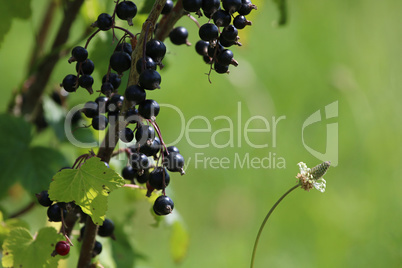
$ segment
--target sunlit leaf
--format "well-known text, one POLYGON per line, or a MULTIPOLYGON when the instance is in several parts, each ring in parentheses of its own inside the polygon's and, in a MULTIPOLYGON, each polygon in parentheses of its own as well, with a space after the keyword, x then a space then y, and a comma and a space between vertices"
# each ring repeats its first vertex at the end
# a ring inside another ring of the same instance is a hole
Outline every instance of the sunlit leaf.
POLYGON ((3 254, 2 263, 3 267, 20 267, 41 268, 46 267, 48 268, 57 267, 57 263, 60 258, 59 254, 53 258, 51 255, 54 250, 56 243, 64 238, 60 233, 59 235, 54 227, 46 227, 41 229, 35 237, 32 237, 28 230, 24 228, 16 228, 11 230, 3 245, 3 254))
POLYGON ((66 169, 62 170, 55 175, 49 189, 49 195, 50 199, 60 202, 69 202, 73 201, 80 206, 84 213, 90 215, 94 223, 100 225, 103 223, 107 209, 107 198, 110 192, 124 185, 124 179, 113 170, 109 168, 98 157, 92 157, 85 162, 79 169, 66 169))

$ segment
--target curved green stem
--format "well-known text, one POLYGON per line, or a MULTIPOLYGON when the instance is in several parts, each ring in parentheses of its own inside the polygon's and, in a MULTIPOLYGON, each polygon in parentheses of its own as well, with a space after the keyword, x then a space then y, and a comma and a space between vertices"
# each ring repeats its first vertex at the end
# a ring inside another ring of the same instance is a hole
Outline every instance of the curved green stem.
POLYGON ((256 238, 254 245, 251 261, 250 268, 253 268, 254 266, 255 256, 258 243, 262 232, 264 228, 266 223, 271 215, 275 209, 284 198, 295 189, 299 187, 300 185, 300 183, 298 183, 298 184, 289 189, 286 193, 281 196, 278 200, 272 207, 264 219, 261 225, 256 238))

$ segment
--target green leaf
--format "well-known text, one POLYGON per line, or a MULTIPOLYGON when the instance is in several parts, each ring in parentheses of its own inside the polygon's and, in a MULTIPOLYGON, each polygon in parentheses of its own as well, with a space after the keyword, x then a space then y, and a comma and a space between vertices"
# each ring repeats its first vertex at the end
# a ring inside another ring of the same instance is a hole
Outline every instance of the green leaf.
POLYGON ((115 221, 115 226, 114 235, 117 239, 111 243, 112 249, 113 258, 116 264, 116 267, 136 267, 134 266, 136 255, 137 255, 134 250, 129 241, 128 236, 124 231, 123 225, 119 224, 115 221))
POLYGON ((172 228, 170 242, 170 247, 171 253, 173 260, 177 263, 181 262, 186 255, 187 253, 189 241, 189 235, 182 222, 178 220, 175 220, 172 225, 171 228, 172 228))
POLYGON ((12 1, 2 1, 1 6, 1 14, 2 12, 0 23, 0 48, 1 46, 2 41, 3 42, 5 36, 10 29, 12 24, 12 20, 15 18, 26 19, 30 17, 31 15, 31 7, 30 0, 16 0, 12 1))
POLYGON ((28 229, 29 229, 29 225, 24 221, 20 219, 16 218, 14 218, 8 219, 4 221, 3 216, 3 214, 0 210, 0 245, 3 244, 4 241, 8 235, 11 229, 18 227, 22 227, 28 229))
POLYGON ((105 163, 100 160, 100 158, 92 157, 85 162, 79 169, 65 169, 60 171, 53 177, 53 181, 50 185, 49 194, 50 199, 60 202, 69 202, 73 201, 80 206, 83 212, 91 216, 92 220, 95 224, 100 225, 103 223, 107 209, 107 198, 110 192, 124 185, 125 181, 121 176, 111 169, 106 167, 105 163))
POLYGON ((272 0, 276 3, 279 13, 280 13, 279 16, 278 25, 282 26, 286 24, 287 20, 287 7, 286 0, 272 0))
POLYGON ((52 227, 46 227, 41 229, 34 239, 27 229, 19 227, 11 230, 3 245, 3 252, 2 265, 5 267, 18 267, 41 268, 45 267, 49 268, 53 267, 57 267, 57 263, 61 256, 52 257, 51 255, 57 242, 64 239, 62 235, 57 233, 56 229, 52 227))

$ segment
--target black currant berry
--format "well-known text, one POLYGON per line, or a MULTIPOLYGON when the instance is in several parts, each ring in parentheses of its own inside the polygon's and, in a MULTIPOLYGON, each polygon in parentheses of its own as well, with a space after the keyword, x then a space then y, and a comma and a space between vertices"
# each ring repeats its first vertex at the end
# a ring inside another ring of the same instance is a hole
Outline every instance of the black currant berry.
POLYGON ((197 53, 202 56, 207 55, 208 48, 209 44, 209 42, 201 40, 200 40, 196 43, 195 48, 197 53))
POLYGON ((145 125, 142 125, 136 130, 135 135, 136 142, 141 146, 147 143, 151 144, 151 143, 155 138, 155 132, 152 126, 147 125, 143 124, 145 125))
POLYGON ((186 44, 189 45, 191 44, 187 41, 188 33, 188 32, 186 28, 180 26, 175 28, 169 33, 169 37, 172 43, 176 45, 186 44))
POLYGON ((161 78, 160 74, 156 71, 151 69, 146 69, 140 74, 139 79, 139 83, 142 88, 149 90, 160 89, 161 78))
POLYGON ((131 166, 136 170, 144 170, 149 169, 149 160, 147 156, 144 154, 135 152, 131 154, 130 159, 131 166))
POLYGON ((179 172, 184 173, 183 171, 184 163, 185 165, 184 157, 179 153, 169 153, 164 159, 164 164, 169 171, 175 172, 179 172))
POLYGON ((102 237, 107 237, 112 235, 114 231, 114 225, 113 221, 107 218, 106 218, 103 223, 103 225, 99 226, 98 231, 98 235, 102 237))
POLYGON ((204 54, 203 59, 206 64, 211 64, 212 62, 212 58, 207 55, 205 55, 204 54))
POLYGON ((112 83, 108 82, 104 82, 101 87, 101 93, 105 95, 105 96, 109 96, 115 91, 113 86, 112 83))
POLYGON ((92 86, 94 82, 93 76, 84 74, 85 75, 81 75, 78 80, 79 84, 79 86, 86 89, 90 91, 92 91, 92 86))
POLYGON ((228 25, 228 26, 224 28, 220 36, 220 39, 223 38, 229 41, 236 41, 238 38, 238 31, 235 26, 231 25, 228 25))
POLYGON ((224 47, 229 47, 236 44, 240 44, 237 42, 232 40, 228 40, 224 38, 220 38, 219 41, 220 44, 224 47))
POLYGON ((83 62, 77 62, 76 67, 77 74, 78 72, 81 64, 81 69, 79 74, 84 74, 91 75, 93 73, 94 69, 94 64, 92 60, 88 59, 87 59, 83 62))
POLYGON ((77 78, 77 76, 70 74, 64 78, 62 83, 61 86, 68 92, 75 92, 78 87, 77 78))
POLYGON ((220 8, 220 0, 203 0, 202 3, 202 9, 204 12, 205 13, 213 14, 215 12, 220 8))
POLYGON ((149 177, 149 170, 144 170, 144 172, 140 175, 139 176, 137 172, 136 178, 136 181, 141 184, 146 183, 148 181, 149 177))
POLYGON ((102 252, 102 245, 99 241, 95 241, 94 247, 92 253, 92 257, 94 257, 98 255, 102 252))
POLYGON ((239 14, 242 15, 246 15, 250 14, 250 13, 253 9, 257 9, 257 6, 253 5, 251 1, 249 0, 242 0, 242 4, 240 9, 238 11, 239 14))
POLYGON ((221 74, 226 73, 230 72, 228 71, 229 67, 228 65, 223 65, 217 62, 216 61, 214 65, 214 69, 217 73, 221 74))
POLYGON ((216 26, 221 27, 225 27, 229 25, 231 21, 231 16, 227 11, 223 10, 219 10, 215 12, 212 17, 214 22, 216 26))
POLYGON ((125 129, 120 132, 120 137, 119 135, 120 140, 126 143, 127 143, 131 142, 134 138, 134 134, 132 130, 129 128, 123 128, 125 129))
POLYGON ((146 98, 146 93, 144 89, 138 85, 132 85, 128 87, 127 86, 125 93, 125 97, 127 100, 135 103, 134 105, 138 104, 145 100, 146 98))
POLYGON ((161 12, 161 14, 162 14, 166 15, 170 13, 170 12, 173 8, 174 4, 172 0, 167 0, 161 12))
POLYGON ((97 103, 92 101, 88 101, 84 106, 81 111, 84 113, 87 118, 91 118, 95 117, 98 113, 98 105, 97 103))
POLYGON ((199 35, 202 40, 207 41, 211 41, 217 39, 219 35, 219 31, 218 27, 214 24, 210 23, 206 23, 200 27, 199 31, 199 35))
POLYGON ((170 176, 168 172, 165 168, 159 167, 157 167, 151 172, 150 173, 148 181, 149 183, 154 189, 161 190, 165 188, 169 185, 170 181, 170 176))
POLYGON ((242 29, 246 27, 248 25, 252 25, 252 23, 245 18, 246 17, 242 15, 238 15, 234 18, 233 23, 233 25, 238 29, 242 29))
POLYGON ((106 110, 109 112, 113 112, 121 110, 121 109, 123 105, 124 100, 124 96, 120 95, 116 93, 109 98, 106 108, 106 110))
POLYGON ((130 56, 132 53, 132 47, 130 43, 122 42, 124 43, 120 43, 116 48, 116 51, 125 52, 129 54, 130 56))
POLYGON ((62 208, 59 203, 55 203, 49 207, 47 211, 47 215, 49 219, 49 221, 58 222, 60 222, 62 218, 61 215, 61 211, 63 211, 63 218, 65 218, 67 214, 67 212, 65 208, 62 208))
POLYGON ((113 85, 114 90, 117 90, 119 87, 121 83, 121 78, 117 75, 119 74, 114 73, 110 73, 108 78, 107 75, 107 74, 103 76, 102 81, 102 83, 109 82, 113 85))
POLYGON ((131 57, 128 53, 124 52, 115 52, 110 58, 110 65, 113 70, 120 74, 127 70, 131 67, 131 57))
POLYGON ((122 1, 124 2, 120 2, 116 7, 116 13, 119 18, 123 20, 127 20, 128 23, 131 27, 133 24, 132 19, 136 16, 137 12, 137 6, 131 1, 122 1))
POLYGON ((132 180, 136 177, 137 171, 132 168, 132 166, 127 166, 123 168, 122 173, 122 177, 126 180, 132 180))
POLYGON ((70 250, 70 244, 66 241, 58 241, 55 246, 55 250, 58 255, 64 256, 68 254, 70 250))
POLYGON ((151 57, 146 56, 144 60, 144 58, 140 58, 136 63, 136 69, 139 74, 141 74, 143 70, 147 69, 156 70, 157 66, 157 65, 151 57), (145 62, 145 66, 144 64, 145 62), (144 66, 146 67, 143 67, 144 66))
POLYGON ((170 214, 173 210, 174 206, 174 202, 167 196, 164 195, 160 196, 155 200, 155 202, 153 206, 154 213, 161 216, 162 215, 166 215, 170 214))
POLYGON ((195 12, 199 10, 201 8, 202 4, 202 0, 183 0, 182 2, 184 10, 188 11, 189 12, 195 12))
POLYGON ((163 42, 156 39, 152 39, 148 41, 146 45, 146 55, 150 57, 157 63, 161 61, 164 57, 166 53, 166 47, 163 42))
POLYGON ((68 61, 70 63, 75 61, 80 62, 82 62, 86 60, 88 56, 88 52, 86 48, 79 46, 75 46, 72 51, 72 55, 68 61))
POLYGON ((45 206, 43 207, 48 207, 52 205, 53 202, 51 201, 49 197, 48 192, 46 189, 45 191, 43 191, 38 194, 36 194, 37 199, 40 205, 45 206))
POLYGON ((155 138, 152 142, 152 144, 150 144, 146 143, 140 146, 140 150, 139 151, 147 156, 156 156, 158 152, 159 152, 162 147, 159 138, 155 137, 155 138))
POLYGON ((232 14, 240 9, 242 5, 242 1, 240 0, 222 0, 222 4, 223 8, 231 14, 232 14))
POLYGON ((96 115, 92 120, 92 127, 96 130, 102 130, 106 129, 107 126, 109 121, 108 120, 104 115, 96 115))
POLYGON ((159 104, 154 100, 150 99, 147 99, 139 104, 138 111, 138 112, 142 117, 146 119, 150 119, 154 120, 157 115, 159 114, 160 108, 159 104))
POLYGON ((237 61, 233 59, 233 53, 231 50, 227 49, 225 49, 218 54, 216 59, 219 64, 223 65, 227 65, 232 64, 236 66, 238 65, 237 61))
POLYGON ((92 26, 97 27, 101 30, 104 31, 108 30, 112 27, 113 23, 113 19, 112 18, 109 14, 105 13, 103 13, 99 15, 96 22, 92 24, 92 26))
POLYGON ((132 124, 136 124, 141 122, 141 119, 138 113, 138 110, 134 108, 130 108, 125 114, 125 119, 127 123, 132 124))
POLYGON ((108 101, 108 98, 104 96, 100 96, 95 99, 95 102, 98 106, 98 112, 104 114, 102 113, 106 113, 106 105, 108 101))
POLYGON ((175 146, 170 146, 166 148, 167 150, 168 151, 164 151, 164 155, 166 156, 171 153, 180 153, 179 149, 175 146))

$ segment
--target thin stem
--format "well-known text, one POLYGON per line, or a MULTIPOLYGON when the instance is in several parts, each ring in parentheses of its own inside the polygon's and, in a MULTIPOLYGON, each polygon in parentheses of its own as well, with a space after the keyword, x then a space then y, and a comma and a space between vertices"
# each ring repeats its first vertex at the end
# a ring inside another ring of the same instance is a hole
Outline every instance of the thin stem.
POLYGON ((278 200, 272 207, 264 219, 261 225, 256 238, 254 245, 251 261, 250 268, 253 268, 254 266, 255 256, 258 243, 262 232, 264 228, 266 223, 271 215, 275 209, 279 204, 287 195, 300 186, 300 183, 298 183, 287 191, 286 193, 281 196, 278 200))
POLYGON ((21 210, 9 216, 9 218, 16 218, 28 212, 35 207, 36 203, 32 201, 31 203, 30 203, 25 207, 21 210))

